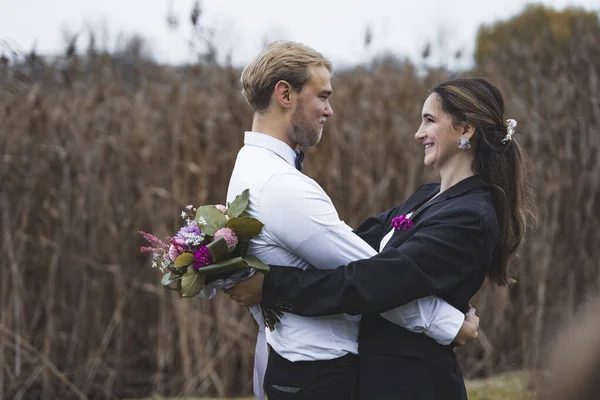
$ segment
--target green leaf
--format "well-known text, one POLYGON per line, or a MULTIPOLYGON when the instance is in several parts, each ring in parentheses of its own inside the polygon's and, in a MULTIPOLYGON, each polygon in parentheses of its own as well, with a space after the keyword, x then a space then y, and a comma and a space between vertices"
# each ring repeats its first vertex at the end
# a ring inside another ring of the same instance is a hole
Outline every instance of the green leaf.
POLYGON ((227 221, 227 217, 219 210, 213 205, 208 205, 197 208, 195 221, 196 220, 201 231, 207 235, 212 236, 221 228, 225 227, 227 221), (200 222, 203 218, 204 222, 200 222))
POLYGON ((230 253, 226 242, 224 238, 220 238, 210 243, 206 246, 209 250, 213 260, 213 263, 222 261, 230 257, 231 253, 230 253))
POLYGON ((238 241, 238 243, 235 250, 234 249, 234 254, 237 256, 244 256, 248 254, 249 246, 249 242, 247 241, 238 241))
POLYGON ((264 225, 257 219, 249 217, 242 217, 238 218, 233 218, 227 221, 227 227, 233 230, 238 237, 238 239, 243 241, 247 241, 258 235, 261 231, 264 225))
POLYGON ((204 286, 204 284, 206 277, 204 274, 199 272, 192 268, 188 268, 188 270, 182 277, 180 283, 180 297, 185 298, 192 297, 198 295, 204 286))
POLYGON ((214 274, 218 274, 240 270, 240 269, 253 268, 266 273, 270 271, 270 267, 254 256, 245 256, 243 257, 237 257, 223 261, 201 268, 201 272, 207 275, 214 274))
POLYGON ((233 200, 229 206, 227 215, 231 218, 239 217, 242 213, 247 208, 249 201, 249 189, 246 189, 239 195, 233 200))
POLYGON ((179 267, 174 264, 171 264, 166 268, 174 274, 177 275, 181 276, 182 275, 186 272, 187 268, 187 266, 181 267, 179 267))
POLYGON ((178 267, 182 267, 190 265, 194 260, 194 255, 190 253, 184 253, 180 255, 174 260, 174 264, 178 267))
POLYGON ((163 277, 161 281, 161 285, 166 288, 172 290, 178 290, 178 288, 170 285, 175 282, 183 278, 181 275, 175 275, 175 279, 171 277, 171 273, 166 273, 163 277))
POLYGON ((207 274, 218 274, 226 272, 236 271, 242 269, 248 268, 248 263, 241 257, 236 257, 216 263, 215 263, 205 267, 201 268, 202 273, 207 274))
POLYGON ((270 271, 270 267, 262 262, 262 261, 255 256, 244 256, 243 258, 245 262, 250 266, 248 267, 254 268, 260 271, 267 273, 270 271))

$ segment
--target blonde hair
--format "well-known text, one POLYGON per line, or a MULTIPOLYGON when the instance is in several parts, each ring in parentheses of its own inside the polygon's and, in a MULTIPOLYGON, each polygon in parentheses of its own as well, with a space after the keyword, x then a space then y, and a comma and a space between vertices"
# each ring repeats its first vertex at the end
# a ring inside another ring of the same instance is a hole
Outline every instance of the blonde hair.
POLYGON ((330 61, 317 51, 303 44, 290 41, 277 41, 272 43, 259 54, 243 71, 241 77, 242 93, 255 112, 265 111, 269 106, 272 94, 276 84, 282 80, 288 82, 294 90, 300 91, 310 78, 309 67, 317 67, 324 66, 332 73, 332 65, 330 61))

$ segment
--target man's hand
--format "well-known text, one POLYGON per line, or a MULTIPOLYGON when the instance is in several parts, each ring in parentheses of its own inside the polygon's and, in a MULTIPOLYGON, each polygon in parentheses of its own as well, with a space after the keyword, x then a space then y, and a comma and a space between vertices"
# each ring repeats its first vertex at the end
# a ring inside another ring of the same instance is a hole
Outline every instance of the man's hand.
POLYGON ((475 308, 470 308, 466 314, 465 319, 456 337, 453 342, 454 346, 460 347, 468 342, 476 339, 478 335, 477 331, 479 327, 479 317, 476 316, 475 312, 475 308))
POLYGON ((264 277, 263 273, 257 271, 255 274, 248 279, 237 283, 234 287, 224 291, 226 293, 234 300, 237 302, 240 307, 247 307, 259 303, 262 299, 262 293, 264 277))

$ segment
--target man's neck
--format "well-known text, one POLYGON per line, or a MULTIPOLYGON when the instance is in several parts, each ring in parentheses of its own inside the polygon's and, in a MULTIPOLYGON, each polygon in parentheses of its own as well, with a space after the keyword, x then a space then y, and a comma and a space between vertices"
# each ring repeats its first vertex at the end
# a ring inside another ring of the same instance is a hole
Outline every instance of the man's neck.
POLYGON ((264 134, 275 138, 289 145, 294 150, 298 145, 292 141, 287 133, 289 126, 288 122, 283 120, 279 120, 255 113, 252 126, 252 131, 264 134))

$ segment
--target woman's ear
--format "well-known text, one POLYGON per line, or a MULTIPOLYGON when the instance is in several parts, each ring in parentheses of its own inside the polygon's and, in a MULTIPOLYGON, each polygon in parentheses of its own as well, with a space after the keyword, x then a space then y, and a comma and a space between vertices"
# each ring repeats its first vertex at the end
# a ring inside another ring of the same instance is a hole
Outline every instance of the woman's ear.
POLYGON ((284 108, 290 108, 292 104, 292 99, 293 91, 291 85, 287 81, 281 80, 275 85, 274 94, 276 100, 279 105, 284 108))
POLYGON ((473 137, 475 132, 475 127, 471 125, 467 124, 466 123, 463 127, 462 136, 465 136, 467 139, 472 140, 473 137))

